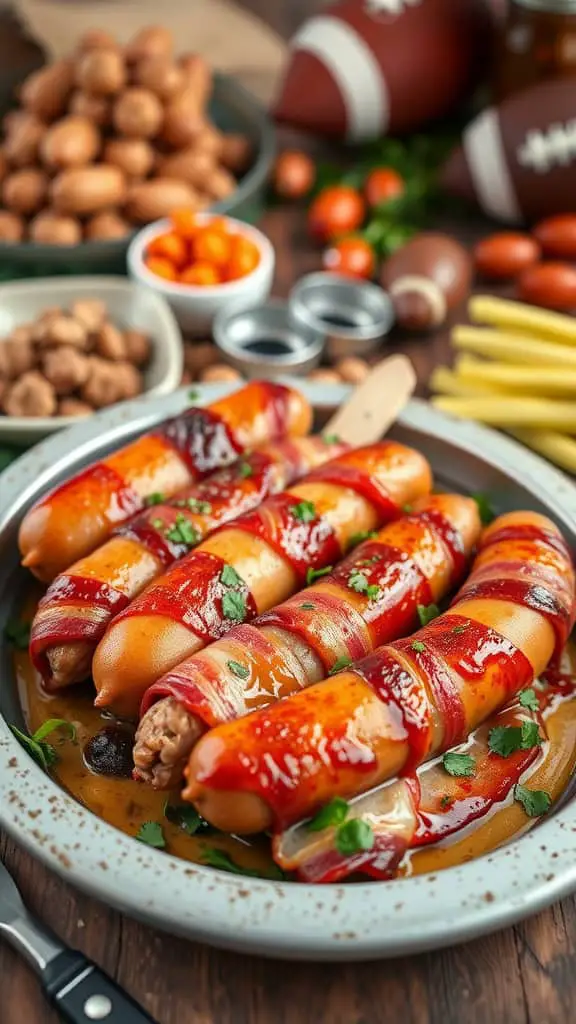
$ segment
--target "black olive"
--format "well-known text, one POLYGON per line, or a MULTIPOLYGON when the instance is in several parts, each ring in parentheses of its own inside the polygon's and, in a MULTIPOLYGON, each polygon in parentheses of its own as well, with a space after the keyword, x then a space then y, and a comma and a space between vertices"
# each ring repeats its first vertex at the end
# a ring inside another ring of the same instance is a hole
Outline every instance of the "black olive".
POLYGON ((84 760, 88 768, 94 773, 109 776, 130 778, 134 767, 132 752, 134 741, 134 732, 131 728, 120 725, 111 725, 103 728, 90 739, 86 744, 83 751, 84 760))

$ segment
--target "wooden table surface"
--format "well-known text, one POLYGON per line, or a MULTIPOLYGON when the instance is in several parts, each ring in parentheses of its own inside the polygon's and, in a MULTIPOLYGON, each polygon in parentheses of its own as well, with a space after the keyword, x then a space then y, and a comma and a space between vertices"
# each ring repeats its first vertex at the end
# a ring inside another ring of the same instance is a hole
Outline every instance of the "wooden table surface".
MULTIPOLYGON (((168 936, 134 922, 70 887, 4 838, 0 838, 0 855, 14 875, 30 908, 68 943, 83 950, 123 985, 163 1024, 382 1024, 399 1020, 406 1024, 564 1024, 576 1018, 576 905, 573 897, 516 927, 469 944, 439 952, 387 962, 350 965, 289 964, 222 952, 168 936)), ((55 1024, 57 1017, 49 1011, 28 968, 6 947, 0 945, 0 1021, 4 1024, 55 1024)), ((307 246, 302 220, 293 210, 275 209, 267 213, 265 227, 278 250, 277 294, 285 294, 296 275, 317 267, 318 255, 307 246)), ((259 14, 287 38, 305 15, 321 4, 313 0, 246 0, 242 5, 259 14)), ((421 392, 433 366, 448 357, 447 336, 441 335, 396 346, 409 354, 416 364, 421 392)))

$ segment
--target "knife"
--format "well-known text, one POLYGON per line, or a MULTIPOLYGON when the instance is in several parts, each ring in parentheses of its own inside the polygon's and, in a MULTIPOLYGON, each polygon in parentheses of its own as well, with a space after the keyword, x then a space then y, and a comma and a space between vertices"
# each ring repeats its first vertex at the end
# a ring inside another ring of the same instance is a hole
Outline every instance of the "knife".
POLYGON ((40 978, 44 992, 57 1009, 63 1019, 71 1024, 88 1024, 95 1021, 111 1024, 158 1024, 137 1003, 94 963, 80 952, 69 948, 30 915, 11 876, 0 861, 0 934, 31 966, 40 978))

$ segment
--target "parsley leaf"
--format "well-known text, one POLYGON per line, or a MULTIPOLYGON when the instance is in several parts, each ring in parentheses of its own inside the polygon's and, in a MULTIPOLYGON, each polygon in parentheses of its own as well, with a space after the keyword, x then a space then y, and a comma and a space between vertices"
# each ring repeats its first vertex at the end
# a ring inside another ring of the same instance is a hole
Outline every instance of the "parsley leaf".
POLYGON ((435 619, 440 613, 438 606, 435 604, 431 604, 427 606, 419 604, 417 607, 417 612, 421 626, 425 626, 435 619))
POLYGON ((306 603, 302 603, 299 607, 304 610, 314 610, 316 606, 311 602, 304 602, 306 603))
POLYGON ((14 619, 7 622, 4 629, 4 634, 7 641, 17 649, 26 650, 29 646, 31 623, 23 621, 19 619, 14 619))
POLYGON ((253 474, 253 469, 249 462, 243 460, 239 462, 238 469, 238 473, 239 477, 243 479, 251 477, 253 474))
POLYGON ((76 728, 74 724, 67 720, 59 718, 45 720, 34 733, 32 738, 37 742, 42 742, 46 736, 55 731, 60 729, 67 733, 67 738, 74 742, 76 741, 76 728))
POLYGON ((59 729, 64 729, 68 732, 68 736, 72 741, 76 741, 76 730, 74 725, 65 719, 47 719, 32 735, 23 732, 14 726, 10 726, 11 730, 20 743, 29 754, 44 771, 48 771, 59 760, 57 751, 52 744, 44 742, 47 735, 59 729))
POLYGON ((275 865, 270 865, 270 875, 264 876, 257 870, 244 867, 237 864, 228 853, 220 849, 213 847, 207 847, 202 854, 203 863, 204 863, 216 869, 249 877, 255 877, 257 878, 268 877, 275 880, 281 880, 286 877, 283 871, 275 865))
POLYGON ((522 805, 527 816, 532 817, 538 817, 546 813, 549 809, 552 802, 550 795, 546 791, 540 790, 532 790, 518 783, 514 788, 514 799, 522 805))
POLYGON ((206 513, 210 513, 212 510, 212 506, 210 502, 199 499, 195 497, 189 497, 189 498, 177 500, 173 503, 175 507, 187 508, 192 512, 201 514, 206 513))
POLYGON ((336 848, 341 854, 345 856, 353 854, 362 850, 370 850, 374 845, 375 840, 372 828, 366 821, 357 818, 346 821, 339 827, 335 838, 336 848))
POLYGON ((456 626, 452 628, 452 633, 458 635, 464 633, 470 626, 472 622, 468 621, 464 623, 456 626))
POLYGON ((423 642, 415 640, 411 643, 411 647, 415 652, 421 653, 426 650, 426 646, 423 642))
POLYGON ((540 735, 538 724, 530 721, 524 721, 521 726, 497 726, 490 731, 488 739, 488 745, 491 752, 503 757, 509 757, 512 753, 522 750, 528 750, 543 743, 540 735))
POLYGON ((196 530, 182 514, 183 513, 177 513, 176 522, 166 531, 166 538, 176 543, 181 543, 189 547, 195 546, 199 540, 199 536, 196 530))
POLYGON ((189 835, 195 835, 200 832, 205 833, 210 833, 215 831, 211 825, 203 819, 196 809, 190 804, 185 804, 172 805, 167 801, 164 806, 164 814, 166 818, 170 823, 179 827, 189 835))
POLYGON ((165 495, 161 492, 154 492, 147 496, 144 500, 144 506, 148 507, 164 503, 166 499, 165 500, 165 495))
POLYGON ((340 656, 332 666, 329 672, 329 675, 334 675, 351 665, 352 661, 349 657, 345 656, 340 656))
POLYGON ((222 610, 225 617, 232 620, 239 621, 244 621, 246 614, 246 600, 243 594, 236 592, 228 592, 223 595, 222 602, 222 610))
POLYGON ((533 688, 527 688, 529 689, 522 690, 519 695, 519 702, 521 706, 534 712, 539 711, 539 701, 536 693, 533 688))
POLYGON ((193 389, 188 392, 188 398, 191 402, 195 402, 200 397, 200 393, 197 390, 193 389))
POLYGON ((147 821, 141 825, 135 837, 139 841, 154 848, 161 849, 165 849, 166 843, 161 824, 155 821, 147 821))
POLYGON ((367 587, 366 594, 369 600, 375 600, 380 596, 381 592, 381 588, 376 584, 372 584, 367 587))
POLYGON ((452 776, 457 777, 473 777, 475 774, 476 764, 474 758, 470 755, 464 753, 448 752, 443 757, 442 764, 446 772, 452 776))
POLYGON ((444 810, 450 806, 452 802, 452 797, 448 794, 444 794, 440 800, 440 808, 444 810))
POLYGON ((316 815, 306 825, 308 831, 321 831, 328 827, 342 824, 345 820, 349 811, 349 805, 347 801, 340 797, 336 797, 320 809, 316 815))
POLYGON ((307 501, 303 501, 291 507, 290 510, 293 516, 302 523, 308 523, 314 520, 316 513, 314 503, 307 501))
POLYGON ((353 534, 350 538, 348 543, 350 547, 355 547, 366 540, 376 538, 379 532, 375 530, 371 530, 369 531, 364 531, 353 534))
POLYGON ((165 524, 163 520, 159 518, 155 518, 151 520, 151 524, 155 529, 159 530, 163 528, 165 524))
POLYGON ((531 721, 523 721, 521 728, 521 749, 532 749, 533 747, 541 745, 543 741, 539 731, 538 723, 531 721))
POLYGON ((228 667, 233 674, 239 678, 243 679, 247 679, 250 673, 250 671, 248 667, 237 661, 233 660, 228 660, 226 663, 228 667))
POLYGON ((317 579, 327 575, 331 573, 333 569, 333 565, 329 565, 322 569, 314 569, 309 567, 306 574, 306 584, 309 585, 313 583, 317 579))
POLYGON ((405 514, 409 514, 413 511, 413 507, 411 504, 407 503, 402 506, 402 510, 405 514))
POLYGON ((340 443, 341 440, 338 434, 332 433, 333 434, 328 433, 323 435, 322 439, 325 444, 328 445, 340 443))
POLYGON ((228 564, 224 566, 220 575, 220 580, 223 585, 228 586, 233 586, 241 583, 241 578, 233 567, 228 564))
POLYGON ((489 498, 485 493, 478 492, 471 495, 472 499, 476 502, 478 509, 481 521, 483 525, 488 525, 495 519, 495 512, 489 498))
POLYGON ((353 590, 359 593, 366 593, 368 586, 368 578, 361 570, 353 570, 348 579, 348 587, 353 590))

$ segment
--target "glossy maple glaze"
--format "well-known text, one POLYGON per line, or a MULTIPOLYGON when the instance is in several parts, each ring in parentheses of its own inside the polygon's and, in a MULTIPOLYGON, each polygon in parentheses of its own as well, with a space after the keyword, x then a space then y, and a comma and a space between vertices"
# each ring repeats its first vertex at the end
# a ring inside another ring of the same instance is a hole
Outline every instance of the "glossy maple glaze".
MULTIPOLYGON (((430 467, 419 453, 393 442, 383 442, 345 453, 329 463, 331 481, 315 480, 315 471, 284 492, 267 499, 255 510, 220 528, 200 546, 161 576, 112 623, 95 653, 93 671, 99 705, 135 714, 148 687, 179 662, 197 652, 203 645, 203 639, 191 627, 186 610, 193 598, 195 610, 199 610, 195 587, 200 586, 202 554, 209 553, 229 565, 244 583, 250 596, 237 620, 245 622, 289 597, 303 584, 309 570, 321 571, 339 560, 357 532, 381 526, 384 520, 401 516, 402 506, 428 493, 431 481, 430 467), (366 482, 377 481, 379 495, 388 480, 391 497, 376 507, 352 486, 347 471, 352 463, 357 476, 366 482), (340 466, 344 469, 343 484, 338 484, 340 466), (186 580, 194 578, 192 587, 186 580)), ((202 561, 210 580, 214 571, 208 560, 202 561)), ((210 591, 209 581, 203 586, 206 593, 210 591)), ((232 624, 224 622, 222 633, 232 624)))
POLYGON ((492 595, 487 588, 479 600, 467 596, 475 580, 475 569, 449 612, 426 626, 412 638, 387 645, 353 668, 237 722, 223 724, 205 735, 196 746, 188 763, 186 798, 196 803, 206 818, 225 830, 232 821, 234 830, 250 832, 253 825, 283 827, 309 815, 336 795, 348 798, 401 773, 412 773, 421 761, 455 744, 544 670, 553 652, 556 630, 550 626, 554 601, 558 600, 557 622, 563 621, 558 595, 568 586, 571 596, 569 623, 572 627, 576 613, 574 570, 567 552, 560 552, 554 524, 529 512, 525 514, 526 525, 545 528, 525 539, 531 572, 537 577, 540 561, 546 570, 541 589, 549 595, 542 604, 545 614, 523 604, 524 590, 513 586, 514 569, 505 600, 499 596, 505 565, 506 546, 514 540, 498 541, 498 528, 509 525, 505 515, 488 531, 480 546, 479 565, 487 572, 490 551, 496 556, 492 595), (550 556, 560 558, 555 587, 549 572, 550 556), (248 794, 241 810, 235 810, 232 794, 248 794))
POLYGON ((294 438, 256 449, 226 468, 181 492, 173 500, 155 503, 121 526, 106 543, 53 581, 41 602, 32 627, 31 651, 34 662, 48 685, 60 686, 81 680, 90 664, 83 651, 77 658, 78 671, 71 661, 70 645, 80 642, 94 650, 112 618, 163 570, 224 523, 257 506, 264 498, 287 485, 320 462, 341 453, 347 447, 340 442, 326 443, 320 438, 294 438))
POLYGON ((171 496, 192 482, 233 461, 244 448, 271 440, 286 434, 306 434, 311 425, 311 410, 301 395, 291 389, 268 382, 253 382, 232 395, 204 409, 193 408, 163 424, 155 430, 75 476, 39 502, 24 518, 19 535, 19 543, 24 563, 41 579, 48 582, 102 542, 114 527, 141 509, 147 496, 157 491, 171 496))

